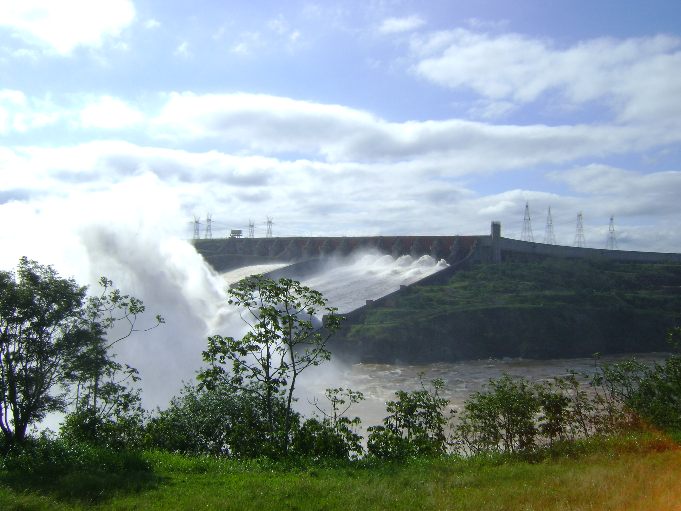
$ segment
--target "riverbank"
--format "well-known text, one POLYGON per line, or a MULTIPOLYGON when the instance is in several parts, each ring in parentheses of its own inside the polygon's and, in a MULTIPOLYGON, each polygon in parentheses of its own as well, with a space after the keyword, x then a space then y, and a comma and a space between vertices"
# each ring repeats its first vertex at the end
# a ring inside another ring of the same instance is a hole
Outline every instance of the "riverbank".
POLYGON ((380 509, 403 510, 594 510, 681 510, 681 450, 677 442, 660 434, 639 434, 603 439, 593 439, 525 458, 486 456, 465 459, 454 457, 412 460, 402 463, 368 461, 331 463, 291 461, 286 463, 234 461, 151 452, 142 455, 150 471, 122 473, 118 486, 98 480, 95 474, 64 474, 57 479, 13 478, 6 472, 0 472, 0 508, 4 510, 68 510, 89 509, 112 510, 136 509, 155 510, 261 510, 290 509, 363 510, 380 509))

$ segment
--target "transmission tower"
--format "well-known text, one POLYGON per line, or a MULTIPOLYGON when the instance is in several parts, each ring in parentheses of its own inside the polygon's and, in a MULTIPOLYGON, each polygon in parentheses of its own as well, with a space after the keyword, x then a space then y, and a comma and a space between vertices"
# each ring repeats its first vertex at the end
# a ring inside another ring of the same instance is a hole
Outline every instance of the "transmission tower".
POLYGON ((208 214, 206 220, 206 225, 204 233, 204 239, 212 239, 212 219, 210 214, 208 214))
POLYGON ((556 245, 556 241, 554 232, 552 216, 551 212, 551 208, 549 205, 548 211, 544 239, 544 244, 556 245))
POLYGON ((267 238, 271 238, 273 237, 272 233, 272 229, 273 221, 271 217, 267 217, 267 221, 266 222, 267 226, 266 235, 267 238))
POLYGON ((249 219, 248 230, 248 238, 254 238, 254 233, 255 225, 253 221, 249 219))
POLYGON ((606 249, 611 250, 617 250, 618 248, 615 229, 614 224, 614 218, 612 215, 610 218, 608 235, 606 245, 606 249))
POLYGON ((199 239, 200 237, 200 222, 199 218, 195 216, 194 219, 193 226, 194 224, 193 235, 193 239, 199 239))
POLYGON ((533 234, 531 225, 531 221, 528 202, 526 202, 525 210, 524 215, 523 226, 521 236, 521 240, 524 241, 534 242, 533 234))
POLYGON ((576 231, 575 238, 573 243, 575 247, 585 247, 585 240, 583 226, 583 217, 582 212, 579 212, 577 216, 576 231))

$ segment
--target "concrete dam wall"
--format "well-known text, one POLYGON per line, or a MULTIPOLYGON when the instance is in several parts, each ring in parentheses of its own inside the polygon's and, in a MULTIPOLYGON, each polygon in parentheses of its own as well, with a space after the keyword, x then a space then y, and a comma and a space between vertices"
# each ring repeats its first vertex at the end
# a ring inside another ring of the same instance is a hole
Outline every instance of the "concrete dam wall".
POLYGON ((293 263, 333 256, 344 256, 361 249, 374 250, 397 257, 408 254, 416 258, 427 254, 438 260, 444 258, 451 266, 467 258, 472 262, 502 262, 539 260, 549 257, 575 259, 605 260, 647 263, 681 263, 681 254, 584 248, 528 242, 501 237, 499 225, 495 231, 494 222, 491 235, 449 236, 381 236, 347 237, 289 237, 255 238, 199 239, 193 242, 196 249, 215 270, 221 272, 245 266, 278 262, 293 263))
POLYGON ((291 263, 332 256, 343 256, 359 250, 375 250, 398 257, 409 254, 416 258, 427 254, 437 260, 444 259, 451 264, 466 257, 477 244, 480 236, 377 236, 373 237, 292 237, 206 239, 194 240, 194 247, 216 271, 226 271, 237 267, 278 262, 291 263))
POLYGON ((217 271, 226 271, 235 267, 278 262, 286 265, 268 274, 271 278, 290 277, 304 282, 322 275, 353 291, 360 298, 350 308, 340 309, 346 318, 343 329, 332 340, 330 347, 335 355, 351 360, 370 362, 402 361, 410 364, 503 356, 539 358, 570 356, 587 356, 596 351, 608 353, 665 349, 664 333, 670 324, 664 313, 651 309, 640 312, 626 307, 603 309, 576 305, 512 307, 490 306, 424 317, 422 311, 412 311, 403 305, 427 292, 423 287, 447 284, 454 274, 473 265, 539 261, 549 259, 681 264, 681 254, 592 249, 526 242, 500 237, 500 228, 494 228, 489 236, 420 236, 279 238, 195 240, 195 247, 217 271), (352 281, 325 273, 336 264, 332 257, 346 255, 361 249, 372 249, 397 257, 408 254, 415 258, 425 255, 448 260, 449 266, 416 281, 372 296, 362 294, 352 281), (391 330, 389 325, 376 326, 374 318, 395 309, 399 309, 403 321, 397 330, 391 330))
POLYGON ((302 237, 202 239, 193 241, 196 249, 215 270, 221 272, 240 267, 280 262, 288 265, 267 274, 272 278, 286 277, 300 280, 320 269, 325 258, 333 256, 343 256, 362 249, 372 249, 397 257, 408 254, 416 258, 427 254, 437 260, 444 259, 449 263, 448 267, 380 298, 366 301, 365 305, 345 314, 348 324, 361 322, 368 309, 392 305, 399 294, 407 292, 409 287, 443 284, 457 272, 477 263, 529 262, 549 258, 601 260, 642 263, 681 263, 681 254, 600 249, 550 245, 500 237, 500 226, 493 221, 490 235, 452 236, 302 237))

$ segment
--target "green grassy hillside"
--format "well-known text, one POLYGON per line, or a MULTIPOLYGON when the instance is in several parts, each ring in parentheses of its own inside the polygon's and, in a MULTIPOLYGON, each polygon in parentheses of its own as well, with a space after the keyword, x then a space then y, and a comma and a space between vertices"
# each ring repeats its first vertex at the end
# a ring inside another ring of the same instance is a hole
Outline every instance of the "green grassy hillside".
POLYGON ((504 356, 538 358, 589 356, 596 352, 607 353, 666 350, 665 332, 676 323, 681 309, 681 265, 620 263, 548 259, 541 262, 523 263, 481 264, 457 273, 448 281, 440 285, 413 286, 390 301, 390 305, 369 308, 352 318, 331 345, 335 351, 346 356, 367 361, 427 362, 504 356))

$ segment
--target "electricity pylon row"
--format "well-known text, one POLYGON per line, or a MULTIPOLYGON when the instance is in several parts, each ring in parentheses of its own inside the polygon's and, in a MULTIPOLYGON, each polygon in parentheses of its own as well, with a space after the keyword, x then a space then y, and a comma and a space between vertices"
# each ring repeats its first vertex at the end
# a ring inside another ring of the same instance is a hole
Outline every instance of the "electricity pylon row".
MULTIPOLYGON (((531 223, 530 211, 528 201, 525 205, 523 224, 520 239, 523 241, 534 242, 534 238, 531 223)), ((551 207, 549 206, 548 210, 545 230, 543 244, 557 245, 554 231, 551 207)), ((573 246, 578 247, 585 247, 586 243, 584 234, 583 219, 583 215, 580 211, 577 216, 575 237, 573 242, 573 246)), ((606 245, 606 249, 610 250, 614 250, 618 249, 616 234, 614 224, 614 217, 611 215, 606 245)))
MULTIPOLYGON (((212 239, 213 235, 212 230, 212 219, 211 214, 208 214, 206 218, 203 234, 203 239, 212 239)), ((201 239, 201 227, 202 223, 198 216, 194 216, 193 227, 193 239, 201 239)), ((273 237, 272 231, 272 227, 274 223, 271 217, 267 217, 266 226, 266 237, 270 238, 273 237)), ((255 228, 255 223, 249 219, 248 228, 248 238, 254 238, 255 228)))
MULTIPOLYGON (((212 218, 209 213, 206 218, 206 222, 204 232, 204 239, 212 239, 212 218)), ((200 230, 201 222, 199 218, 195 216, 193 224, 194 228, 193 229, 193 239, 200 239, 200 230)))

